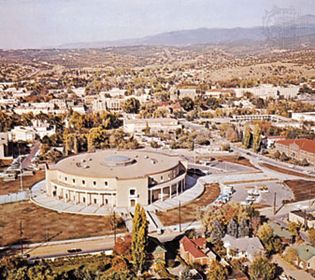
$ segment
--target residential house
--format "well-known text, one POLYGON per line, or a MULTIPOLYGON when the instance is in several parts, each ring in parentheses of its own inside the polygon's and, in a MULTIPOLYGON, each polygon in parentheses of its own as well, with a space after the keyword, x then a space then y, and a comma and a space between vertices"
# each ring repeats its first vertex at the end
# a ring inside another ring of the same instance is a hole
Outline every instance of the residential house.
POLYGON ((309 228, 315 228, 315 218, 313 213, 308 213, 304 211, 300 210, 294 210, 289 213, 289 221, 292 222, 303 225, 307 226, 309 228))
POLYGON ((185 236, 180 240, 180 250, 179 248, 180 256, 189 264, 191 264, 210 265, 212 261, 217 259, 217 257, 213 251, 207 247, 207 242, 205 238, 199 238, 191 239, 185 236))
POLYGON ((228 258, 235 259, 242 258, 246 258, 250 261, 253 261, 256 256, 258 255, 262 255, 266 252, 265 251, 263 246, 258 237, 247 237, 249 236, 244 237, 236 238, 230 235, 225 235, 225 236, 222 240, 227 251, 227 254, 228 258))
POLYGON ((305 269, 310 269, 315 270, 315 247, 305 243, 301 245, 300 245, 295 248, 299 259, 297 264, 300 268, 305 269))

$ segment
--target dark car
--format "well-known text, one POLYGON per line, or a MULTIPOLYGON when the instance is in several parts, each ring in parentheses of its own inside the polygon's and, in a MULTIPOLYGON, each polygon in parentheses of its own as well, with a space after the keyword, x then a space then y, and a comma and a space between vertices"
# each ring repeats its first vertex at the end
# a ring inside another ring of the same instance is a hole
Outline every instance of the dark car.
POLYGON ((67 252, 70 253, 78 253, 82 251, 82 249, 78 248, 70 248, 72 249, 68 249, 67 252))

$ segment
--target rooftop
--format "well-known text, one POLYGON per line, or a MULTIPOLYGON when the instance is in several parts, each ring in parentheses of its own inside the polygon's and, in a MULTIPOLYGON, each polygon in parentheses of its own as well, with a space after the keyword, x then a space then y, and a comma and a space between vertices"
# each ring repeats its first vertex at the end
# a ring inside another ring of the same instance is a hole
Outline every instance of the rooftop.
POLYGON ((315 155, 315 142, 314 140, 306 139, 285 139, 287 140, 278 141, 277 143, 281 145, 289 146, 293 144, 297 145, 300 149, 310 153, 314 153, 315 155))
POLYGON ((114 178, 125 179, 138 178, 160 173, 171 169, 177 166, 181 160, 179 157, 166 155, 161 153, 154 152, 143 150, 130 150, 126 151, 108 150, 104 150, 91 153, 84 153, 66 158, 60 161, 52 168, 60 171, 64 173, 76 176, 99 178, 114 178))
POLYGON ((315 256, 315 247, 312 246, 307 244, 305 244, 298 246, 296 249, 298 255, 300 259, 305 260, 303 261, 308 261, 310 259, 315 256))
POLYGON ((207 257, 207 255, 203 252, 201 248, 206 244, 206 240, 205 238, 189 239, 188 237, 184 236, 180 241, 181 245, 182 244, 185 251, 190 253, 194 258, 200 258, 207 257))

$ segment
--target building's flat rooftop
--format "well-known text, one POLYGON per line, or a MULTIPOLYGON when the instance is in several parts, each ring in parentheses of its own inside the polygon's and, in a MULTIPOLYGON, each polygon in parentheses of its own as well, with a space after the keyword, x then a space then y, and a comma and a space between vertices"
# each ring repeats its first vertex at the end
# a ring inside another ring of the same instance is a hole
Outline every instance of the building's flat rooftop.
POLYGON ((105 150, 101 151, 97 151, 94 153, 86 153, 66 158, 58 162, 52 169, 55 169, 67 174, 77 176, 97 178, 112 178, 127 179, 145 177, 149 175, 157 174, 171 169, 178 165, 181 160, 179 157, 174 156, 170 156, 156 152, 141 150, 124 151, 110 150, 105 150))

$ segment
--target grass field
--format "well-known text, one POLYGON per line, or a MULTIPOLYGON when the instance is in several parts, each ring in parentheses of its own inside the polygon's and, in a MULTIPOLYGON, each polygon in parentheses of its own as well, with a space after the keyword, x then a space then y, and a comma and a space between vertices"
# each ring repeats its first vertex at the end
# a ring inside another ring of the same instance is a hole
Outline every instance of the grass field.
MULTIPOLYGON (((0 205, 0 233, 0 246, 12 244, 19 242, 20 238, 20 226, 22 223, 23 235, 23 240, 26 242, 42 242, 46 240, 52 241, 95 236, 106 235, 112 233, 112 218, 108 216, 104 217, 98 216, 88 216, 60 213, 39 207, 31 202, 22 202, 18 203, 0 205)), ((124 232, 125 228, 121 219, 117 218, 121 225, 117 232, 124 232)))
MULTIPOLYGON (((211 203, 218 197, 220 193, 220 189, 218 184, 209 184, 211 185, 206 185, 204 193, 197 199, 181 207, 181 222, 183 223, 192 222, 197 220, 197 212, 199 208, 207 205, 211 203)), ((163 224, 163 225, 167 226, 177 224, 179 220, 179 212, 178 208, 177 208, 164 212, 160 212, 157 214, 163 224)))

